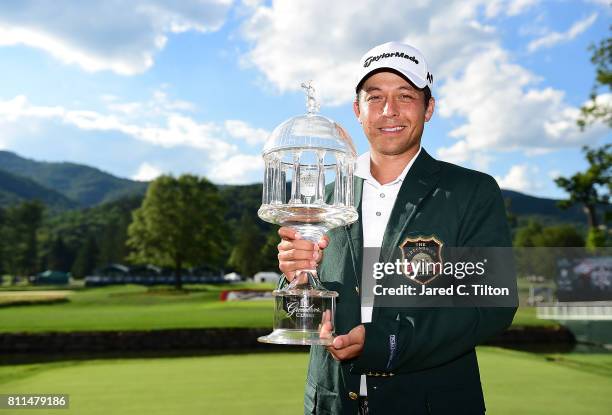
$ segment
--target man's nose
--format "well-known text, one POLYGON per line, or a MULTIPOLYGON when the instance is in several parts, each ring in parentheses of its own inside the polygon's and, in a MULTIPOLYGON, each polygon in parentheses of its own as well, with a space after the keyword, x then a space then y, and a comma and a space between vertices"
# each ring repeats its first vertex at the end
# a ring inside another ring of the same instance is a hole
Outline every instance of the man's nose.
POLYGON ((383 110, 382 115, 390 117, 398 115, 397 107, 396 103, 392 100, 387 100, 383 108, 383 110))

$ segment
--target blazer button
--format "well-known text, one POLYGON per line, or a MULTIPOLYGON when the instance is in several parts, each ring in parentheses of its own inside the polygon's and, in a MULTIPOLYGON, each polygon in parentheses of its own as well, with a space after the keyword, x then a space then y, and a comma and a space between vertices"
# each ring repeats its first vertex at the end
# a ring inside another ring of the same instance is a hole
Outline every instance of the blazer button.
POLYGON ((352 392, 349 392, 349 398, 352 400, 356 400, 358 399, 358 395, 354 392, 350 391, 352 392))

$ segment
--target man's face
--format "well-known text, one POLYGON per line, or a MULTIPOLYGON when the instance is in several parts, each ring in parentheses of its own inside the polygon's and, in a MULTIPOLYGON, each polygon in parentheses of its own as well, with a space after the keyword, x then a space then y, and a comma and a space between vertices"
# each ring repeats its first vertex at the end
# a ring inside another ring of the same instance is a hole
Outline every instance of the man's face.
POLYGON ((354 111, 370 143, 371 151, 384 155, 398 155, 412 151, 416 152, 419 147, 424 125, 430 119, 433 114, 435 104, 433 97, 425 108, 424 93, 414 87, 403 78, 392 72, 379 72, 369 77, 364 83, 358 97, 354 104, 354 111))

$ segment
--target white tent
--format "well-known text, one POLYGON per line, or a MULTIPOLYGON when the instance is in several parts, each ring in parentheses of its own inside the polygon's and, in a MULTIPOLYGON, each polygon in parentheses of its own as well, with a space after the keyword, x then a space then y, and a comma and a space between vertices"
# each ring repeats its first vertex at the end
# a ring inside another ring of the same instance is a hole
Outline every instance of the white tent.
POLYGON ((224 280, 229 281, 241 281, 242 279, 241 275, 238 274, 234 272, 227 274, 224 275, 224 280))
POLYGON ((253 281, 257 283, 277 283, 280 276, 281 275, 275 272, 257 272, 253 277, 253 281))

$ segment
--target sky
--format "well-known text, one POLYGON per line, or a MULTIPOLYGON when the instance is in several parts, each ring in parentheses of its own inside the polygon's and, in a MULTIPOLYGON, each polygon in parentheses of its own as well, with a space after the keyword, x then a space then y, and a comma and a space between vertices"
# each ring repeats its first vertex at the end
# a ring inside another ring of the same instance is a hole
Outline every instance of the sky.
MULTIPOLYGON (((121 177, 149 181, 163 173, 202 175, 219 184, 247 184, 261 181, 264 170, 260 152, 269 133, 284 120, 307 112, 301 82, 312 80, 321 104, 321 114, 338 122, 349 132, 360 154, 368 150, 368 143, 352 111, 355 75, 360 57, 375 45, 393 40, 408 43, 423 51, 434 75, 433 93, 437 108, 423 135, 423 146, 433 157, 492 174, 502 187, 541 197, 563 198, 565 194, 552 182, 554 177, 570 175, 587 167, 580 147, 612 142, 609 128, 600 123, 580 132, 575 121, 593 86, 595 71, 588 46, 610 35, 612 5, 609 0, 474 0, 451 1, 415 0, 360 1, 286 0, 273 1, 191 0, 75 1, 11 0, 0 2, 0 148, 39 161, 67 161, 89 165, 121 177)), ((598 101, 612 103, 610 91, 598 90, 598 101)))

